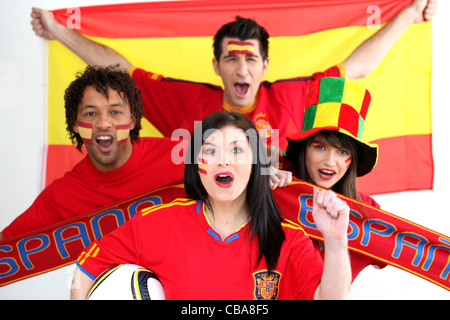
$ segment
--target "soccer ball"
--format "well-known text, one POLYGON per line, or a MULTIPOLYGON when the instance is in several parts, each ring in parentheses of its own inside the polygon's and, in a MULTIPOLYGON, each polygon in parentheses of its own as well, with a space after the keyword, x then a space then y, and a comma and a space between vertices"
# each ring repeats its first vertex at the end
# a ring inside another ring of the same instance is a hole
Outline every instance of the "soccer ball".
POLYGON ((159 280, 155 273, 147 269, 137 265, 131 264, 122 264, 109 269, 102 273, 93 283, 87 297, 88 300, 165 300, 165 292, 162 284, 159 280))

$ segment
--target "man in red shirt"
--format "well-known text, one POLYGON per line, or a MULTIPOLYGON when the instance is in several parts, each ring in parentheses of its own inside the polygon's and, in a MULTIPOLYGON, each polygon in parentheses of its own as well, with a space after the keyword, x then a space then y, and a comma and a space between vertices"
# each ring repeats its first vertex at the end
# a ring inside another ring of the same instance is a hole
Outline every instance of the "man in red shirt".
POLYGON ((106 206, 138 195, 183 177, 185 166, 175 164, 172 158, 172 150, 181 143, 165 138, 139 138, 140 124, 143 112, 142 107, 142 100, 133 80, 128 74, 112 67, 89 67, 66 89, 65 100, 67 129, 72 140, 80 151, 84 144, 88 155, 61 178, 56 180, 41 192, 32 205, 0 233, 0 240, 19 235, 94 211, 106 206))
POLYGON ((268 50, 268 35, 264 28, 251 19, 238 18, 219 29, 214 38, 214 55, 213 66, 216 73, 222 78, 223 88, 208 84, 184 81, 168 78, 136 68, 127 59, 117 52, 85 37, 55 20, 52 13, 38 8, 32 8, 32 25, 36 35, 52 40, 58 40, 90 65, 118 65, 132 75, 143 95, 145 116, 166 137, 171 136, 174 130, 183 128, 192 133, 195 121, 200 121, 211 113, 222 109, 239 112, 249 117, 268 143, 284 150, 287 135, 300 131, 302 127, 305 93, 311 81, 317 77, 328 76, 355 79, 365 77, 379 64, 395 42, 413 22, 421 22, 424 18, 431 21, 436 9, 436 0, 415 0, 388 23, 377 33, 359 46, 346 60, 322 73, 317 73, 310 77, 277 81, 273 83, 261 82, 262 77, 266 74, 269 63, 268 50))

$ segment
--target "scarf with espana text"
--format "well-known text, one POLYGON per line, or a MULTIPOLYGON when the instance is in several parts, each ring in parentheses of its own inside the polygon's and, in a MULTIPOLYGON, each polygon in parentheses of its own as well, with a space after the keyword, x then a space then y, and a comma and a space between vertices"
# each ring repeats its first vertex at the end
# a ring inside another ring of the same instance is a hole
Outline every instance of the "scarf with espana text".
MULTIPOLYGON (((6 239, 0 242, 0 287, 63 267, 75 262, 80 252, 94 240, 102 237, 130 219, 139 211, 147 207, 170 202, 176 199, 185 197, 182 180, 169 185, 73 219, 11 239, 6 239)), ((342 196, 350 206, 351 210, 348 235, 349 249, 411 273, 446 289, 450 290, 449 278, 450 238, 402 218, 342 196)), ((285 216, 301 225, 304 230, 311 238, 321 240, 321 233, 316 229, 312 216, 312 185, 305 182, 296 180, 287 187, 275 189, 274 194, 285 216)))

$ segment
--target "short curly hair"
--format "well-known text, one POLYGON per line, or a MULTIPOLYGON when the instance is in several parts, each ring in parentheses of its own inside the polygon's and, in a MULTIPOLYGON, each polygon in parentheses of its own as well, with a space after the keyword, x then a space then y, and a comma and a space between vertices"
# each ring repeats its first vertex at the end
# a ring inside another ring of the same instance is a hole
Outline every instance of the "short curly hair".
POLYGON ((122 71, 116 66, 101 67, 97 66, 87 66, 83 72, 77 73, 76 78, 69 86, 66 90, 64 95, 65 105, 67 130, 72 143, 77 145, 76 147, 81 153, 81 148, 83 144, 81 137, 73 128, 77 122, 78 107, 83 97, 86 86, 92 86, 105 97, 108 98, 108 88, 118 92, 121 98, 129 104, 131 114, 135 121, 135 126, 130 132, 131 139, 135 141, 139 141, 139 133, 141 129, 141 119, 143 115, 143 104, 140 92, 137 88, 135 83, 128 73, 122 71))

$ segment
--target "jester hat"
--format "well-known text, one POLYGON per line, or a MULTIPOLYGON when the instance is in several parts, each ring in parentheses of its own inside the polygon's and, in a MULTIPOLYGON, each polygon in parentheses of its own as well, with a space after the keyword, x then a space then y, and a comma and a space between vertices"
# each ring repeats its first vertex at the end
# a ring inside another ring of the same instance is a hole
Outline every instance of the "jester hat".
POLYGON ((353 80, 344 78, 325 77, 315 81, 309 89, 305 109, 304 119, 302 131, 291 135, 287 137, 288 145, 284 153, 285 157, 293 163, 297 163, 300 151, 306 139, 322 130, 338 131, 354 139, 357 146, 357 176, 362 176, 370 172, 377 163, 378 153, 378 145, 366 142, 361 139, 363 129, 371 98, 369 91, 353 80))

